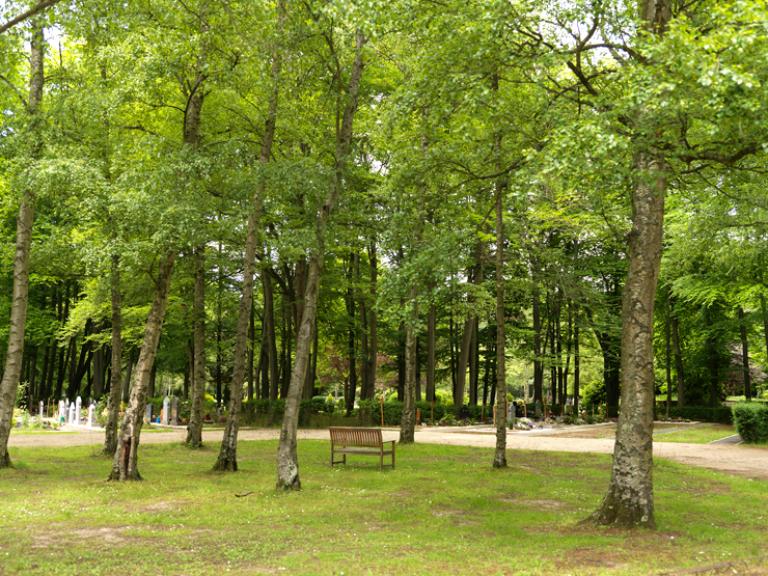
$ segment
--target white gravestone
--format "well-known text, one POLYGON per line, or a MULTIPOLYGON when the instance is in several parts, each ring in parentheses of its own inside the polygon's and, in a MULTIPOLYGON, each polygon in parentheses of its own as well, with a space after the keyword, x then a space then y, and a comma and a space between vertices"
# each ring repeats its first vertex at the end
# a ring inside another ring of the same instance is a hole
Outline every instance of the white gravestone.
POLYGON ((39 418, 42 422, 42 420, 44 416, 44 403, 45 402, 41 401, 39 403, 39 418))
POLYGON ((169 424, 170 408, 170 399, 166 396, 163 401, 163 406, 161 418, 161 422, 164 426, 169 424))
POLYGON ((69 423, 74 425, 75 421, 75 405, 76 404, 72 403, 69 406, 69 423))
POLYGON ((95 405, 92 401, 88 409, 88 424, 87 424, 89 428, 93 428, 94 424, 95 413, 96 407, 95 405))
POLYGON ((82 400, 80 396, 79 395, 76 399, 75 410, 75 424, 79 425, 81 422, 81 414, 82 400))
POLYGON ((64 401, 60 400, 58 404, 58 419, 60 424, 64 424, 66 420, 66 406, 64 401))

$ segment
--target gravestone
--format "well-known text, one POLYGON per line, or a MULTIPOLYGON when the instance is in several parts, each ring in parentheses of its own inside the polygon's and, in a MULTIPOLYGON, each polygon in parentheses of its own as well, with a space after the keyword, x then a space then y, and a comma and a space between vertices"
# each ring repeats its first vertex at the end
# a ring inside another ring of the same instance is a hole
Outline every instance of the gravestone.
POLYGON ((70 403, 69 408, 69 421, 68 419, 69 424, 74 424, 75 422, 75 405, 74 403, 70 403))
POLYGON ((152 405, 150 404, 146 406, 145 412, 144 423, 149 425, 152 421, 152 405))
POLYGON ((44 415, 45 408, 44 410, 44 403, 45 402, 41 401, 39 403, 39 418, 42 422, 44 415))
POLYGON ((60 400, 58 404, 58 419, 60 424, 64 424, 66 420, 66 405, 64 401, 60 400))
POLYGON ((93 428, 95 421, 95 412, 96 408, 95 403, 91 402, 88 409, 88 421, 87 425, 89 428, 93 428))
POLYGON ((171 400, 171 424, 175 426, 179 425, 179 399, 175 396, 171 400))
POLYGON ((81 416, 82 400, 80 396, 79 395, 76 399, 75 408, 75 424, 80 425, 81 421, 81 416))
POLYGON ((164 426, 169 424, 170 410, 170 400, 168 396, 166 396, 163 401, 163 405, 161 417, 161 422, 164 426))

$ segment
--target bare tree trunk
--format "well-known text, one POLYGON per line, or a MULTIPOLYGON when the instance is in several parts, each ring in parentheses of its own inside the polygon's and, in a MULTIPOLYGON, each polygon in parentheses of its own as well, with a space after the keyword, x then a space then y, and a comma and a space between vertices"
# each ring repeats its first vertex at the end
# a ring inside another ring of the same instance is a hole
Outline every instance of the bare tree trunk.
POLYGON ((205 301, 205 245, 196 246, 193 254, 195 274, 193 304, 192 312, 193 320, 193 352, 191 404, 190 412, 185 443, 189 448, 198 448, 202 447, 203 416, 202 411, 206 386, 205 325, 206 320, 205 301))
MULTIPOLYGON (((250 202, 248 218, 243 273, 243 284, 236 329, 233 372, 230 388, 229 408, 223 437, 217 461, 213 469, 217 471, 237 471, 236 448, 246 368, 248 326, 250 321, 253 297, 254 272, 257 247, 262 243, 258 233, 261 219, 263 199, 266 187, 265 179, 261 178, 250 202)), ((281 67, 282 63, 281 51, 274 46, 272 57, 272 87, 259 158, 261 165, 266 165, 270 160, 276 125, 281 67)), ((278 33, 282 30, 285 14, 284 0, 279 0, 277 5, 278 33)))
POLYGON ((536 279, 534 277, 534 285, 532 291, 533 340, 534 354, 534 402, 539 410, 544 404, 543 381, 543 375, 544 369, 542 361, 541 324, 540 302, 539 289, 536 279))
MULTIPOLYGON (((13 412, 20 375, 23 356, 29 289, 29 266, 35 198, 34 193, 28 186, 23 191, 17 219, 15 253, 13 267, 13 286, 7 350, 2 379, 0 383, 0 468, 11 466, 8 450, 8 443, 13 417, 13 412)), ((44 72, 44 52, 45 42, 42 25, 36 25, 30 45, 30 66, 28 110, 30 117, 30 155, 32 159, 38 158, 42 150, 42 119, 39 113, 43 94, 44 72)))
POLYGON ((122 421, 121 425, 111 473, 108 479, 123 481, 141 479, 138 469, 138 447, 146 404, 147 392, 152 373, 163 322, 167 306, 171 278, 176 255, 174 251, 168 251, 161 261, 156 282, 154 298, 146 324, 139 359, 135 370, 130 402, 122 421))
POLYGON ((377 373, 378 345, 376 300, 377 295, 378 268, 376 246, 376 241, 373 237, 368 248, 368 252, 370 267, 370 288, 369 292, 372 303, 368 311, 369 321, 368 325, 369 351, 366 361, 368 373, 367 379, 369 386, 366 392, 365 399, 373 399, 375 394, 375 389, 377 373))
POLYGON ((632 230, 629 237, 629 269, 622 302, 621 387, 621 408, 618 421, 611 480, 607 494, 593 517, 600 524, 655 527, 652 476, 653 419, 654 407, 653 327, 654 304, 662 251, 664 200, 666 190, 665 165, 663 160, 646 151, 640 151, 636 153, 634 167, 636 180, 632 193, 632 230))
POLYGON ((418 317, 418 311, 416 299, 416 289, 411 288, 410 305, 411 310, 410 317, 405 324, 405 379, 404 400, 401 421, 399 440, 399 444, 414 444, 416 419, 415 410, 416 388, 416 343, 417 339, 415 323, 418 317))
MULTIPOLYGON (((493 462, 493 468, 507 468, 506 451, 507 419, 506 374, 506 354, 505 317, 504 270, 504 233, 503 210, 503 198, 506 188, 506 182, 503 178, 496 182, 496 200, 495 204, 496 220, 496 247, 495 266, 496 310, 496 387, 498 400, 495 405, 496 435, 496 447, 493 462)), ((497 135, 495 145, 498 154, 501 143, 501 137, 497 135)), ((494 89, 498 90, 498 77, 494 75, 494 89)))
POLYGON ((766 306, 766 299, 764 294, 761 294, 760 297, 761 307, 763 326, 763 334, 765 342, 766 354, 768 354, 768 306, 766 306))
POLYGON ((454 396, 454 405, 457 411, 457 416, 459 409, 463 406, 466 389, 466 379, 470 348, 476 320, 475 314, 470 314, 465 320, 458 360, 456 386, 454 396))
POLYGON ((122 358, 122 317, 121 313, 122 299, 120 288, 120 272, 119 267, 120 259, 118 254, 112 254, 111 266, 111 342, 112 346, 111 355, 111 384, 108 402, 108 416, 105 431, 105 441, 103 451, 106 455, 114 455, 117 448, 117 429, 121 399, 121 380, 122 358))
MULTIPOLYGON (((739 306, 738 309, 738 315, 742 355, 742 370, 744 389, 745 398, 747 401, 751 401, 752 395, 749 356, 748 346, 747 327, 743 307, 739 306)), ((715 354, 718 352, 714 351, 712 352, 715 354)))
POLYGON ((677 403, 678 407, 683 407, 686 402, 686 397, 684 367, 678 317, 673 314, 671 320, 672 342, 675 365, 675 369, 677 385, 677 403))
POLYGON ((297 434, 300 400, 308 366, 312 329, 317 314, 317 295, 325 248, 326 231, 332 210, 342 192, 344 171, 351 151, 351 142, 354 116, 356 111, 359 88, 363 70, 363 48, 366 40, 361 30, 357 30, 355 56, 346 93, 346 101, 339 130, 337 136, 333 183, 316 219, 315 246, 310 258, 303 313, 298 332, 294 365, 285 406, 277 457, 277 489, 296 490, 301 488, 297 452, 297 434))
POLYGON ((429 308, 427 324, 427 354, 426 377, 426 402, 435 402, 435 378, 436 356, 436 308, 433 302, 429 308))

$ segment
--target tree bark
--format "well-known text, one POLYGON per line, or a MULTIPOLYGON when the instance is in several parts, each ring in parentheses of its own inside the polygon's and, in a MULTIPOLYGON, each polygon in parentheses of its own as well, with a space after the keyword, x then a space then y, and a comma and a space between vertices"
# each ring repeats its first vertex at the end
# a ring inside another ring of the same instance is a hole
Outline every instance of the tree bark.
POLYGON ((427 322, 427 352, 426 375, 426 402, 435 402, 435 379, 436 357, 436 308, 434 303, 430 303, 427 322))
POLYGON ((418 317, 418 309, 416 299, 416 291, 413 287, 410 292, 410 312, 409 317, 405 324, 405 381, 404 398, 399 437, 399 444, 414 444, 416 416, 415 411, 416 389, 416 367, 417 361, 416 346, 417 338, 415 325, 418 317))
POLYGON ((277 489, 296 490, 301 488, 297 452, 297 434, 299 411, 299 403, 308 365, 312 328, 317 314, 317 295, 325 248, 326 231, 332 210, 342 192, 344 171, 350 154, 354 115, 357 109, 358 94, 363 70, 363 48, 366 41, 362 31, 358 30, 356 34, 355 56, 346 93, 346 100, 337 137, 334 167, 334 178, 327 196, 316 218, 315 237, 315 246, 310 258, 303 313, 298 333, 294 367, 287 396, 278 449, 277 466, 277 489))
MULTIPOLYGON (((748 346, 747 327, 744 310, 740 305, 738 308, 738 315, 742 355, 742 370, 744 389, 745 399, 751 402, 752 396, 751 381, 748 346)), ((713 349, 713 354, 717 354, 717 351, 713 349)))
MULTIPOLYGON (((495 405, 496 435, 496 447, 493 462, 493 468, 507 468, 506 451, 507 418, 506 375, 506 354, 505 317, 504 270, 504 233, 503 210, 503 198, 506 188, 506 180, 500 178, 496 183, 495 200, 496 232, 495 279, 496 301, 496 387, 498 400, 495 405)), ((496 136, 495 147, 498 155, 501 143, 500 136, 496 136)), ((498 78, 494 75, 494 88, 498 90, 498 78)))
MULTIPOLYGON (((262 176, 250 200, 243 271, 243 284, 236 327, 233 372, 230 388, 229 408, 223 437, 217 461, 214 466, 215 471, 236 471, 238 467, 236 454, 240 412, 242 407, 243 387, 246 371, 248 327, 251 315, 256 252, 261 242, 258 232, 260 228, 263 199, 266 188, 266 178, 262 176)), ((259 161, 262 167, 270 161, 276 126, 281 67, 282 63, 281 51, 274 46, 272 56, 272 83, 269 104, 261 146, 259 161)), ((278 33, 281 33, 285 15, 284 0, 278 0, 277 7, 278 33)))
MULTIPOLYGON (((29 267, 35 199, 34 192, 26 185, 23 191, 18 213, 13 268, 13 283, 10 322, 6 355, 0 387, 0 468, 9 467, 11 462, 8 450, 8 442, 13 419, 13 412, 22 365, 29 291, 29 267)), ((32 160, 39 158, 42 150, 42 119, 40 112, 43 94, 44 72, 44 56, 45 42, 42 25, 36 25, 33 34, 30 46, 30 67, 28 109, 30 117, 30 156, 32 160)))
POLYGON ((111 355, 111 383, 108 401, 108 416, 105 431, 105 441, 103 451, 106 455, 113 455, 117 448, 117 429, 121 399, 121 385, 122 351, 123 347, 122 338, 122 316, 121 312, 122 298, 120 287, 120 272, 119 268, 120 260, 119 255, 115 253, 111 259, 111 342, 112 346, 111 355))
POLYGON ((193 319, 193 351, 191 403, 190 413, 185 444, 190 448, 198 448, 202 447, 203 414, 202 414, 206 385, 205 325, 206 321, 205 300, 205 245, 195 247, 193 255, 195 275, 192 313, 193 319))
POLYGON ((153 302, 147 319, 139 359, 134 374, 130 403, 122 420, 111 473, 108 479, 117 481, 136 480, 141 479, 138 469, 138 448, 143 421, 149 384, 153 369, 162 327, 167 305, 172 273, 176 255, 174 251, 168 251, 160 263, 153 302))
POLYGON ((371 305, 368 309, 368 354, 366 360, 366 368, 368 372, 367 379, 368 386, 364 396, 361 392, 361 398, 366 399, 373 399, 375 394, 377 371, 378 348, 377 317, 376 305, 377 293, 378 269, 376 242, 375 238, 372 238, 368 248, 368 252, 370 271, 370 279, 369 292, 371 301, 371 305))
POLYGON ((634 167, 636 181, 632 191, 632 229, 629 236, 629 269, 622 301, 621 381, 621 408, 617 428, 611 479, 607 495, 593 517, 600 524, 655 527, 652 477, 653 417, 654 410, 653 321, 654 304, 662 251, 664 204, 666 188, 665 165, 662 159, 647 151, 641 150, 636 153, 634 167))

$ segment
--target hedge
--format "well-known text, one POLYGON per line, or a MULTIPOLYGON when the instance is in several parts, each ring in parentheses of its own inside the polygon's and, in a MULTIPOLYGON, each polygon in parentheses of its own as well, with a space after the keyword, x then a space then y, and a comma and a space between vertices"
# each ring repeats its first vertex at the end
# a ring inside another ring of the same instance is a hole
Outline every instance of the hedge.
MULTIPOLYGON (((726 424, 733 424, 733 418, 731 408, 727 406, 718 406, 714 407, 708 406, 687 406, 679 407, 676 405, 671 405, 669 411, 669 417, 675 419, 683 419, 726 424)), ((657 403, 656 408, 656 415, 658 416, 666 414, 666 405, 663 403, 657 403)))
POLYGON ((743 403, 733 406, 732 411, 734 421, 736 425, 736 429, 744 442, 749 443, 763 443, 768 442, 768 406, 756 403, 743 403))

